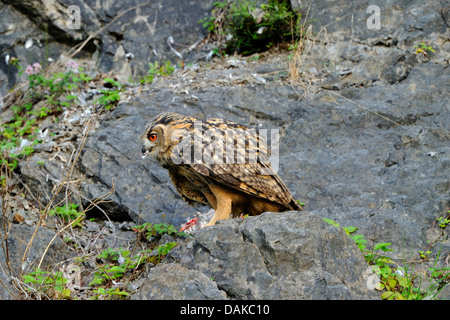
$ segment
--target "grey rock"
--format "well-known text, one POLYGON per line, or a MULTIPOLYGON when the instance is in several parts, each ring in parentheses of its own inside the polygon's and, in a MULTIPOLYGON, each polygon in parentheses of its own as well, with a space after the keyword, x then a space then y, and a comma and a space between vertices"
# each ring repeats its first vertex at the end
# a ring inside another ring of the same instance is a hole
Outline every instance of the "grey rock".
MULTIPOLYGON (((54 232, 44 227, 40 227, 35 234, 36 226, 31 227, 23 225, 12 225, 8 232, 8 240, 1 243, 5 246, 0 252, 0 278, 6 287, 0 284, 0 299, 16 299, 20 296, 17 290, 17 285, 13 286, 11 277, 21 280, 21 276, 33 271, 39 264, 42 259, 42 263, 40 267, 43 270, 53 271, 54 265, 69 258, 73 255, 60 237, 56 236, 54 232), (31 243, 24 260, 23 256, 31 240, 31 243), (44 258, 41 258, 45 254, 44 258)), ((5 234, 2 221, 0 228, 2 235, 2 241, 5 234)))
MULTIPOLYGON (((195 240, 172 250, 165 262, 169 265, 179 264, 190 270, 197 270, 215 282, 220 290, 225 291, 229 299, 379 299, 378 294, 368 288, 365 275, 368 267, 361 253, 352 240, 340 229, 327 224, 320 218, 308 212, 289 212, 285 213, 265 213, 256 217, 249 217, 241 221, 237 220, 221 221, 215 226, 202 229, 195 234, 195 240)), ((167 299, 173 294, 166 296, 161 289, 159 299, 167 299)), ((150 275, 150 279, 151 283, 155 282, 154 276, 150 275)), ((151 285, 146 285, 144 291, 148 291, 151 285)), ((164 286, 175 286, 170 282, 164 286)))
POLYGON ((223 291, 219 290, 214 282, 201 272, 196 270, 190 270, 178 264, 160 264, 152 268, 148 277, 137 293, 131 298, 134 300, 196 300, 215 300, 226 299, 226 295, 223 291))
POLYGON ((377 45, 393 46, 419 38, 427 38, 434 32, 445 33, 447 28, 441 16, 441 11, 446 8, 441 1, 429 1, 425 3, 419 0, 385 0, 375 3, 380 10, 380 28, 367 27, 367 20, 375 13, 367 9, 372 3, 357 1, 334 0, 330 1, 290 0, 293 8, 301 12, 304 18, 308 13, 308 19, 313 19, 313 32, 319 32, 325 25, 328 36, 342 41, 350 39, 377 45))
POLYGON ((269 299, 353 299, 377 298, 377 293, 367 290, 366 280, 363 276, 368 267, 360 251, 356 247, 352 240, 341 230, 324 223, 321 218, 305 212, 291 212, 280 215, 266 212, 260 219, 251 219, 243 222, 239 229, 246 240, 256 244, 263 257, 267 269, 276 280, 274 285, 262 297, 269 299))
POLYGON ((0 300, 16 300, 19 298, 15 294, 11 280, 11 279, 8 275, 3 273, 4 272, 0 272, 0 300))
MULTIPOLYGON (((56 236, 54 232, 44 227, 40 227, 34 236, 34 234, 36 227, 31 227, 23 225, 13 225, 9 231, 8 244, 9 262, 13 272, 16 274, 27 273, 32 271, 32 265, 37 266, 45 252, 45 254, 41 267, 44 269, 49 267, 53 267, 56 261, 61 261, 70 257, 71 255, 70 251, 61 238, 56 236), (30 241, 32 240, 23 265, 22 263, 23 255, 30 241), (47 245, 49 250, 46 252, 47 245)), ((7 261, 6 260, 5 256, 2 256, 1 262, 7 261)))
POLYGON ((45 207, 53 198, 54 203, 59 203, 64 199, 77 204, 81 204, 81 199, 79 193, 72 193, 73 189, 76 188, 76 181, 82 177, 78 175, 78 169, 71 170, 72 174, 68 176, 71 166, 70 162, 71 152, 59 152, 58 156, 49 157, 47 152, 32 154, 26 161, 20 161, 19 166, 21 174, 21 178, 29 187, 33 194, 34 198, 38 198, 45 207), (64 181, 65 182, 62 186, 59 192, 56 192, 64 181), (68 193, 71 196, 67 197, 68 193))

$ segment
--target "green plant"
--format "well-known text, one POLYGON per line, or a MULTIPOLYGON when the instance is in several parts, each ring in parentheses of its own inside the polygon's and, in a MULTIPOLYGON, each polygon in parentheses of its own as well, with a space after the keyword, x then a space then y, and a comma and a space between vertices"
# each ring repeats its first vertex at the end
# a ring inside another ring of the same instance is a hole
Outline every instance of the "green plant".
POLYGON ((120 99, 120 92, 122 87, 119 82, 111 78, 105 78, 103 82, 108 83, 113 87, 110 89, 104 89, 100 90, 102 94, 100 98, 95 101, 95 103, 99 103, 104 106, 106 110, 110 109, 118 103, 120 99))
POLYGON ((117 286, 120 280, 126 277, 129 280, 136 274, 135 271, 143 265, 148 263, 157 264, 178 244, 173 242, 169 242, 152 249, 141 250, 138 254, 131 256, 131 252, 122 248, 116 249, 109 249, 103 250, 101 254, 97 255, 97 260, 101 262, 101 264, 95 273, 90 285, 98 287, 94 292, 98 294, 95 298, 99 295, 103 295, 108 297, 117 296, 124 297, 130 294, 125 290, 120 290, 117 286))
POLYGON ((140 233, 145 234, 146 238, 149 239, 152 237, 157 236, 161 236, 164 234, 172 235, 180 237, 185 237, 189 236, 186 233, 178 231, 173 225, 168 224, 164 223, 156 224, 148 223, 144 223, 144 224, 137 226, 134 227, 133 230, 140 233))
MULTIPOLYGON (((42 98, 43 92, 51 92, 52 100, 55 105, 69 106, 63 101, 56 100, 61 96, 74 90, 79 88, 79 85, 93 80, 84 73, 82 68, 78 68, 78 65, 73 61, 68 63, 68 68, 63 72, 55 72, 49 75, 44 72, 38 63, 33 64, 33 70, 28 65, 26 72, 28 76, 30 93, 34 98, 42 98)), ((72 95, 66 95, 67 97, 72 95)))
MULTIPOLYGON (((441 247, 438 252, 434 261, 434 265, 431 267, 429 267, 429 275, 422 274, 417 276, 410 276, 411 280, 411 284, 418 282, 418 286, 412 286, 408 288, 407 295, 408 293, 407 299, 434 299, 439 292, 446 286, 450 283, 450 267, 438 267, 438 262, 440 258, 442 247, 441 247), (424 281, 429 287, 423 287, 423 282, 422 280, 428 276, 428 281, 424 281)), ((408 272, 408 269, 405 269, 405 272, 408 272)), ((412 269, 409 273, 412 274, 412 269)))
POLYGON ((41 142, 37 137, 38 127, 37 121, 52 114, 56 115, 64 107, 68 107, 75 102, 77 95, 73 94, 73 91, 78 90, 80 85, 91 80, 75 62, 71 61, 67 64, 66 72, 56 72, 49 74, 45 72, 40 64, 36 62, 32 65, 28 65, 25 69, 20 65, 20 61, 16 58, 10 58, 10 65, 18 69, 21 76, 24 72, 27 76, 28 82, 28 89, 18 102, 10 107, 13 112, 13 117, 0 126, 0 165, 7 165, 10 170, 14 170, 17 166, 19 158, 28 156, 34 151, 33 146, 41 142))
POLYGON ((164 245, 161 245, 157 247, 159 258, 161 259, 169 253, 172 249, 174 247, 178 244, 174 242, 169 242, 164 245))
POLYGON ((62 272, 50 272, 44 271, 36 267, 35 270, 23 276, 22 277, 23 282, 28 285, 27 287, 27 291, 46 295, 49 298, 59 297, 64 298, 70 298, 70 290, 65 288, 65 284, 67 283, 67 279, 64 278, 62 272))
POLYGON ((198 21, 198 22, 202 24, 203 28, 204 28, 209 32, 213 32, 215 29, 215 23, 214 25, 215 18, 212 16, 208 16, 210 17, 205 17, 205 18, 198 21))
POLYGON ((437 262, 439 257, 441 253, 441 249, 440 249, 434 264, 433 267, 430 267, 429 270, 431 274, 431 278, 435 280, 436 281, 432 284, 431 284, 429 292, 430 291, 434 293, 434 295, 435 295, 447 285, 450 283, 450 267, 437 268, 437 262))
POLYGON ((416 48, 415 54, 417 54, 421 53, 425 56, 427 56, 428 52, 436 53, 435 52, 435 51, 432 47, 427 45, 423 42, 422 42, 417 45, 414 46, 415 50, 416 48))
POLYGON ((158 61, 153 62, 155 63, 149 63, 149 69, 147 73, 140 81, 141 84, 151 84, 154 80, 155 77, 160 76, 167 76, 173 73, 175 69, 176 68, 172 66, 170 61, 167 61, 161 65, 159 65, 158 61))
POLYGON ((323 221, 331 225, 337 227, 341 227, 339 226, 341 225, 333 220, 326 218, 322 218, 323 221))
POLYGON ((222 17, 227 13, 227 8, 229 5, 230 1, 223 0, 222 2, 218 1, 212 3, 213 7, 212 12, 211 10, 211 15, 199 20, 198 23, 202 24, 203 28, 204 28, 208 31, 210 35, 220 36, 223 32, 223 27, 221 24, 222 17))
POLYGON ((52 216, 58 216, 63 219, 66 223, 71 223, 73 227, 77 226, 81 228, 82 226, 81 222, 82 220, 85 216, 84 212, 79 212, 77 209, 78 207, 79 206, 73 203, 69 203, 61 207, 56 207, 53 209, 49 211, 49 215, 52 216))
POLYGON ((102 259, 106 261, 112 261, 113 263, 107 263, 101 266, 97 272, 95 272, 94 277, 90 285, 99 285, 103 284, 107 280, 115 280, 119 278, 122 278, 126 271, 128 266, 133 267, 135 263, 129 264, 130 260, 129 256, 131 252, 120 248, 118 249, 111 249, 103 250, 101 254, 97 255, 97 260, 102 259), (128 264, 123 263, 127 260, 128 264))
POLYGON ((209 32, 224 33, 229 33, 231 36, 227 44, 227 52, 237 51, 245 55, 266 50, 275 44, 288 39, 290 40, 300 35, 299 23, 300 19, 300 14, 293 11, 290 2, 286 0, 268 0, 265 4, 257 0, 238 0, 234 1, 226 0, 213 3, 215 8, 212 12, 213 17, 207 17, 199 21, 209 32))
POLYGON ((410 300, 418 298, 414 292, 412 280, 405 271, 406 269, 397 268, 393 268, 387 264, 382 264, 381 267, 378 265, 373 266, 374 272, 379 275, 380 279, 380 283, 376 289, 381 291, 383 290, 385 291, 381 294, 381 298, 387 300, 410 300))
POLYGON ((300 201, 301 200, 297 200, 297 202, 301 207, 305 206, 305 203, 300 201))
POLYGON ((428 258, 428 254, 429 255, 433 252, 429 250, 424 251, 420 250, 418 252, 421 258, 425 260, 429 259, 428 258))
MULTIPOLYGON (((430 280, 437 280, 427 288, 421 288, 421 276, 419 279, 419 286, 415 288, 416 278, 413 274, 412 267, 404 261, 404 267, 399 267, 395 266, 392 260, 384 254, 393 250, 389 248, 392 244, 387 242, 377 243, 370 249, 367 248, 368 241, 361 234, 354 234, 358 229, 355 227, 350 226, 343 228, 347 235, 354 240, 356 244, 363 254, 367 263, 372 266, 374 272, 379 276, 380 282, 375 288, 381 292, 381 298, 387 300, 412 300, 430 298, 434 298, 450 280, 450 268, 437 268, 437 262, 439 258, 440 252, 438 254, 435 261, 434 267, 430 269, 430 280)), ((340 227, 340 224, 328 218, 321 218, 327 223, 336 227, 340 227)), ((422 258, 427 258, 431 251, 419 252, 422 258)))
POLYGON ((97 294, 97 295, 92 298, 94 299, 98 299, 100 295, 101 296, 105 296, 109 298, 115 296, 119 298, 128 297, 130 294, 131 293, 124 290, 122 290, 118 287, 114 287, 108 288, 100 287, 93 291, 97 294))
POLYGON ((14 117, 11 121, 0 126, 0 165, 6 164, 12 171, 17 167, 18 159, 29 155, 34 151, 33 146, 41 141, 36 139, 36 134, 38 130, 35 124, 36 119, 28 119, 17 114, 22 109, 15 106, 13 109, 14 113, 14 117))
POLYGON ((448 210, 447 213, 448 214, 447 218, 441 217, 440 217, 436 219, 439 225, 442 229, 445 229, 448 224, 450 224, 450 210, 448 210))
MULTIPOLYGON (((382 264, 391 262, 390 258, 380 254, 380 251, 385 252, 393 251, 389 248, 387 248, 393 244, 390 243, 384 243, 386 242, 375 244, 371 250, 366 247, 367 241, 362 234, 353 234, 359 229, 353 226, 349 226, 343 228, 346 233, 351 239, 355 241, 356 244, 363 254, 366 260, 370 264, 382 264)), ((340 224, 333 220, 326 218, 322 218, 325 222, 329 224, 339 228, 340 224)))

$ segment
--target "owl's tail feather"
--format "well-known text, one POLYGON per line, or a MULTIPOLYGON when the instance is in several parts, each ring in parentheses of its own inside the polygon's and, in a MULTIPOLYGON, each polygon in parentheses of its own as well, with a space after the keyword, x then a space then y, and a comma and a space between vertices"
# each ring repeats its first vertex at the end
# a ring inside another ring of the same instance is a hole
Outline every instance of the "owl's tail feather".
POLYGON ((292 199, 288 206, 289 206, 291 210, 298 211, 303 211, 302 205, 300 205, 299 201, 294 199, 292 199))

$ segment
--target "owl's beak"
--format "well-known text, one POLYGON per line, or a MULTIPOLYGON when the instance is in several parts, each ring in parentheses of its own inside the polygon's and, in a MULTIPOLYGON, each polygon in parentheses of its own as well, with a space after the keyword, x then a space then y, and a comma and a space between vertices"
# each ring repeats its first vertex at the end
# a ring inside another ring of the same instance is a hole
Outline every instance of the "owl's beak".
POLYGON ((142 154, 142 159, 146 159, 145 158, 149 153, 149 152, 145 146, 143 146, 141 150, 142 154))

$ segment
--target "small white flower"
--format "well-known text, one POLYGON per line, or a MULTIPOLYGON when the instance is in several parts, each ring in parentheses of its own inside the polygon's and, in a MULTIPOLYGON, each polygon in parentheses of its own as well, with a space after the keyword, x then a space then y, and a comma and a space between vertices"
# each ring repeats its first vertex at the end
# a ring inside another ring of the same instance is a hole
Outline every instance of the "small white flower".
POLYGON ((402 277, 406 275, 405 274, 404 268, 397 268, 395 271, 395 273, 402 277))
POLYGON ((30 49, 33 45, 33 39, 29 38, 31 39, 27 39, 24 46, 25 46, 26 49, 30 49))
POLYGON ((123 265, 125 262, 125 260, 120 251, 119 252, 119 257, 118 261, 119 265, 123 265))
POLYGON ((260 35, 263 34, 266 29, 267 28, 263 26, 259 28, 256 33, 260 35))

